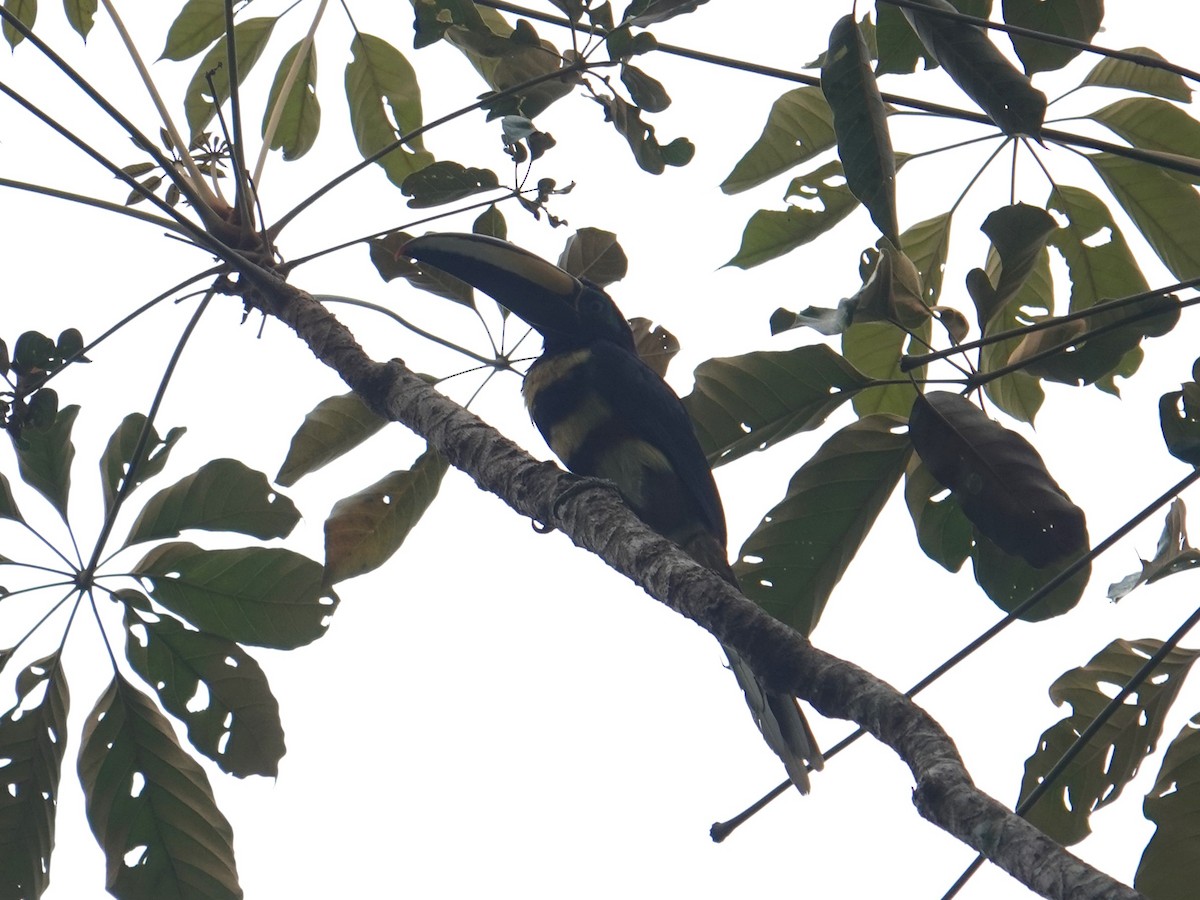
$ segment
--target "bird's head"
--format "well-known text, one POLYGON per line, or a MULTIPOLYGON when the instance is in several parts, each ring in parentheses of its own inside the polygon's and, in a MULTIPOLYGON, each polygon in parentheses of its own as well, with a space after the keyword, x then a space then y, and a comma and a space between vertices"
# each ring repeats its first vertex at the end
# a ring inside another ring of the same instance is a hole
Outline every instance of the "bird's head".
POLYGON ((635 346, 629 325, 613 301, 602 289, 515 245, 495 238, 466 233, 438 233, 416 238, 402 246, 401 253, 419 262, 433 266, 472 285, 490 296, 541 333, 547 350, 562 350, 585 345, 595 340, 610 340, 632 351, 635 346))

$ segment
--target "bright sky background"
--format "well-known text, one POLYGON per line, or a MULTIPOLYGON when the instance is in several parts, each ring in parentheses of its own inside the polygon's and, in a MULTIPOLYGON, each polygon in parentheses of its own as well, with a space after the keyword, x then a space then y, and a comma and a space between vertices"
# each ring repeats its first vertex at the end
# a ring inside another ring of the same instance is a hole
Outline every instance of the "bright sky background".
MULTIPOLYGON (((233 826, 246 897, 680 896, 939 897, 975 854, 918 817, 910 803, 911 776, 890 751, 866 739, 828 764, 808 798, 787 794, 721 846, 708 840, 709 823, 733 815, 782 779, 781 767, 759 738, 715 640, 651 600, 558 534, 543 535, 453 471, 438 501, 389 567, 338 588, 343 601, 324 640, 292 654, 255 650, 281 704, 288 746, 278 779, 237 781, 209 766, 218 800, 233 826)), ((538 120, 559 142, 533 174, 578 186, 551 209, 571 223, 615 230, 630 256, 630 275, 611 290, 624 312, 662 322, 684 343, 668 379, 686 394, 694 365, 707 358, 814 342, 811 332, 769 338, 766 319, 777 306, 833 305, 858 287, 857 254, 877 237, 862 210, 829 237, 757 270, 723 269, 752 210, 778 207, 785 179, 727 198, 716 187, 758 134, 773 99, 792 85, 655 54, 640 61, 676 101, 653 121, 663 142, 683 133, 698 146, 693 164, 655 178, 640 171, 595 104, 575 95, 538 120)), ((1165 637, 1193 606, 1194 584, 1184 575, 1110 605, 1104 590, 1153 553, 1163 518, 1158 516, 1098 564, 1079 608, 1054 622, 1016 626, 919 700, 953 735, 978 785, 1002 801, 1015 802, 1023 764, 1042 730, 1060 717, 1045 690, 1061 671, 1084 663, 1114 638, 1165 637)), ((3 338, 76 326, 88 337, 210 260, 145 225, 9 191, 0 229, 4 258, 3 338)), ((142 489, 143 499, 213 456, 233 456, 274 475, 299 420, 319 399, 346 389, 279 323, 241 320, 236 300, 215 302, 177 373, 158 427, 189 426, 164 475, 142 489)), ((968 574, 948 575, 921 554, 898 495, 837 590, 813 640, 904 689, 1001 616, 968 574)), ((1095 543, 1187 471, 1161 446, 1156 398, 1188 377, 1195 350, 1187 316, 1174 335, 1148 344, 1149 360, 1118 401, 1097 391, 1051 386, 1033 438, 1058 481, 1086 510, 1095 543)), ((93 355, 94 364, 56 385, 65 402, 81 402, 73 503, 84 543, 99 520, 95 460, 121 416, 146 408, 191 304, 164 305, 93 355)), ((653 29, 659 40, 792 69, 816 57, 846 4, 713 4, 653 29)), ((104 861, 85 824, 75 767, 78 728, 111 674, 90 615, 76 620, 68 661, 73 704, 49 900, 103 897, 104 861)), ((353 161, 341 83, 350 35, 342 12, 331 5, 320 45, 322 134, 311 156, 289 166, 274 158, 260 189, 268 221, 353 161)), ((377 169, 360 174, 284 231, 279 248, 290 258, 415 218, 377 169)), ((297 270, 297 286, 385 303, 480 349, 487 344, 472 316, 377 277, 359 246, 297 270)), ((288 492, 306 515, 289 545, 321 558, 321 521, 333 501, 412 461, 422 445, 397 426, 288 492)), ((0 174, 121 200, 126 190, 80 154, 5 102, 0 174)), ((735 551, 802 462, 850 415, 844 410, 824 429, 718 471, 735 551)), ((419 68, 428 119, 464 105, 485 88, 459 55, 443 45, 411 53, 408 3, 352 5, 360 29, 393 39, 419 68)), ((27 93, 122 165, 139 159, 131 143, 27 45, 0 57, 0 79, 27 93)), ((49 3, 37 28, 148 133, 158 130, 152 110, 102 13, 85 49, 49 3)), ((1098 43, 1117 48, 1145 45, 1193 67, 1200 13, 1186 4, 1113 2, 1098 43)), ((1076 852, 1128 881, 1150 831, 1139 802, 1158 769, 1153 760, 1118 804, 1093 818, 1096 834, 1076 852)), ((899 177, 902 228, 948 208, 982 156, 977 149, 911 164, 899 177)), ((962 277, 985 259, 986 240, 974 230, 989 210, 1008 203, 1009 167, 991 170, 959 212, 943 302, 969 309, 962 277)), ((337 309, 373 355, 444 375, 462 365, 375 316, 337 309)), ((496 126, 476 114, 427 138, 436 156, 509 173, 496 126)), ((498 378, 472 408, 538 455, 549 455, 521 408, 516 378, 498 378)), ((312 0, 290 12, 245 88, 253 134, 277 56, 306 28, 312 0)), ((124 12, 149 61, 158 54, 176 4, 125 4, 124 12)), ((511 238, 552 259, 568 235, 506 208, 511 238)), ((962 897, 1029 897, 1006 875, 985 867, 962 897)), ((175 111, 196 61, 151 67, 175 111)), ((1097 180, 1066 151, 1044 151, 1060 180, 1096 190, 1097 180)), ((929 147, 928 119, 893 118, 896 148, 929 147)), ((1035 83, 1053 98, 1094 65, 1087 58, 1035 83)), ((1167 726, 1166 741, 1200 705, 1200 684, 1190 685, 1167 726)), ((1022 166, 1017 199, 1044 202, 1045 179, 1022 166)), ((45 607, 29 600, 0 621, 10 634, 45 607)), ((834 745, 852 726, 813 717, 822 746, 834 745)), ((1077 114, 1119 99, 1114 91, 1072 97, 1077 114)), ((1151 285, 1174 279, 1138 244, 1151 285)), ((969 105, 940 74, 934 100, 969 105)), ((101 608, 111 640, 122 639, 116 608, 101 608)), ((479 382, 468 375, 447 388, 463 401, 479 382)), ((473 213, 433 226, 468 231, 473 213)), ((539 33, 564 46, 566 32, 538 24, 539 33)), ((285 4, 257 3, 252 14, 276 14, 285 4)), ((909 81, 887 79, 884 90, 908 91, 909 81)), ((39 502, 19 494, 28 514, 39 502)))

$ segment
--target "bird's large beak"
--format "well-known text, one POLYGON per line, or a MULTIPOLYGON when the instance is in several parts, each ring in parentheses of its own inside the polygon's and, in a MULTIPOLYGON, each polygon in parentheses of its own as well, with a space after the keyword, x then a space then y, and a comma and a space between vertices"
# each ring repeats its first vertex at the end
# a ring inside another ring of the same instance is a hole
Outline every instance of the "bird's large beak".
POLYGON ((466 233, 438 233, 412 239, 402 247, 401 253, 420 262, 429 264, 472 285, 490 296, 542 333, 569 331, 578 318, 575 302, 582 290, 582 283, 563 269, 513 244, 495 238, 466 233))

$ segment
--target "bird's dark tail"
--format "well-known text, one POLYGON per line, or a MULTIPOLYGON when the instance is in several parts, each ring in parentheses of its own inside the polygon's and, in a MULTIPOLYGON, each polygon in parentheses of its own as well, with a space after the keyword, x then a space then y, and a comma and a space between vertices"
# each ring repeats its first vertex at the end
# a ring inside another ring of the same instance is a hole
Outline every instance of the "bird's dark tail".
MULTIPOLYGON (((814 736, 794 696, 770 691, 760 682, 748 665, 734 650, 722 644, 732 670, 742 690, 755 722, 768 746, 779 756, 792 782, 802 794, 810 790, 808 771, 823 769, 823 759, 814 736)), ((716 572, 740 590, 736 576, 728 563, 724 549, 713 536, 705 532, 686 542, 683 548, 697 561, 716 572)))

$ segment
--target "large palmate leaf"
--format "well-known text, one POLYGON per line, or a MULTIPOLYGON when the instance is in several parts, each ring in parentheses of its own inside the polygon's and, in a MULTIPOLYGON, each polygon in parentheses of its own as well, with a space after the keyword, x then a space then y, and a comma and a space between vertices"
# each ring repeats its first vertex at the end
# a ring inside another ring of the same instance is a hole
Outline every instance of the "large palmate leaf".
MULTIPOLYGON (((921 40, 959 87, 1008 135, 1038 135, 1042 126, 1047 102, 1045 96, 1031 85, 1028 77, 1015 68, 979 27, 944 16, 905 7, 903 14, 921 40)), ((919 0, 924 7, 953 11, 954 7, 946 0, 919 0)))
POLYGON ((836 141, 831 111, 819 87, 802 87, 785 92, 773 104, 762 133, 721 184, 721 190, 727 194, 734 194, 756 186, 834 146, 836 141))
POLYGON ((771 509, 740 549, 734 569, 744 594, 770 613, 805 634, 812 633, 835 586, 845 572, 906 467, 912 448, 907 436, 897 432, 904 420, 893 416, 881 415, 864 418, 836 432, 793 477, 783 500, 771 509))
POLYGON ((65 675, 56 652, 29 665, 16 679, 17 705, 0 718, 0 821, 0 896, 7 898, 39 898, 48 884, 62 759, 65 750, 69 695, 65 675), (37 700, 36 690, 44 686, 44 694, 37 700))
POLYGON ((953 492, 971 523, 1005 552, 1019 556, 1035 567, 1041 568, 1057 560, 1081 555, 1088 545, 1083 513, 1050 476, 1038 452, 1021 436, 1005 428, 961 395, 939 391, 916 397, 910 418, 910 433, 915 450, 938 482, 953 492))
POLYGON ((13 438, 20 477, 49 501, 62 518, 66 521, 70 484, 70 471, 75 452, 71 439, 72 428, 81 407, 72 405, 58 410, 54 423, 44 428, 24 428, 19 438, 13 438))
POLYGON ((1186 530, 1186 507, 1181 499, 1176 498, 1170 507, 1154 556, 1151 560, 1141 560, 1141 570, 1111 585, 1108 590, 1108 598, 1114 601, 1120 600, 1141 584, 1148 584, 1174 574, 1200 566, 1200 551, 1190 545, 1186 530))
POLYGON ((217 807, 205 771, 180 746, 169 723, 149 699, 117 673, 84 725, 78 764, 90 826, 107 859, 106 888, 118 897, 165 897, 240 900, 231 826, 217 807))
MULTIPOLYGON (((1092 812, 1114 801, 1136 773, 1142 760, 1154 750, 1168 712, 1199 652, 1176 647, 1100 728, 1024 818, 1064 845, 1079 842, 1090 832, 1089 817, 1092 812)), ((1073 714, 1045 730, 1026 764, 1020 792, 1023 799, 1036 787, 1067 750, 1148 659, 1163 645, 1159 640, 1114 641, 1082 667, 1068 670, 1051 685, 1050 695, 1055 704, 1070 703, 1073 714)))
POLYGON ((449 465, 436 450, 430 449, 420 456, 410 470, 394 471, 370 486, 336 503, 325 523, 326 581, 333 584, 377 568, 393 556, 437 495, 443 477, 449 465))
MULTIPOLYGON (((228 41, 222 40, 213 46, 203 58, 187 87, 184 101, 185 113, 193 140, 203 131, 215 115, 217 110, 230 96, 228 53, 228 41)), ((244 20, 234 26, 233 38, 239 87, 260 58, 279 18, 270 16, 244 20)), ((224 35, 224 22, 220 31, 224 35)))
MULTIPOLYGON (((1103 0, 1060 0, 1056 2, 1041 0, 1003 0, 1003 13, 1006 24, 1025 28, 1086 43, 1091 41, 1099 29, 1104 13, 1103 0)), ((1060 69, 1081 53, 1081 49, 1015 34, 1010 38, 1027 74, 1060 69)))
MULTIPOLYGON (((410 133, 423 124, 420 90, 412 67, 400 51, 382 39, 370 34, 360 33, 353 38, 351 46, 353 58, 345 69, 345 87, 350 113, 351 124, 359 151, 365 159, 391 145, 402 135, 410 133)), ((409 175, 433 162, 433 155, 424 150, 422 139, 417 135, 377 160, 391 182, 399 187, 409 175)))
POLYGON ((1200 714, 1189 720, 1168 747, 1155 783, 1143 802, 1144 815, 1157 825, 1139 863, 1134 882, 1135 889, 1155 900, 1190 900, 1200 879, 1200 855, 1195 852, 1200 831, 1200 714))
POLYGON ((385 426, 388 421, 372 410, 359 395, 351 392, 321 400, 307 415, 293 436, 286 456, 275 479, 277 483, 286 487, 294 484, 302 477, 322 467, 360 444, 385 426))
POLYGON ((304 645, 322 636, 327 626, 326 620, 333 610, 332 602, 325 602, 321 565, 287 549, 258 547, 229 550, 206 550, 186 542, 171 542, 154 547, 133 569, 133 574, 150 582, 149 593, 155 600, 201 629, 241 643, 285 649, 304 645))
POLYGON ((715 466, 766 447, 796 433, 818 427, 835 408, 870 381, 824 344, 784 351, 757 351, 737 357, 709 359, 695 370, 695 388, 683 400, 709 462, 715 466))
POLYGON ((853 16, 847 15, 838 20, 831 33, 827 55, 821 74, 821 88, 832 112, 839 153, 849 190, 865 205, 881 234, 898 247, 899 243, 895 190, 895 161, 888 129, 886 110, 877 84, 871 71, 867 45, 853 16))
POLYGON ((177 619, 149 612, 149 603, 143 597, 140 604, 126 602, 124 622, 127 631, 126 654, 135 671, 154 688, 164 708, 186 724, 190 743, 218 764, 222 770, 241 777, 251 775, 276 776, 285 748, 278 706, 260 666, 241 646, 225 638, 185 628, 177 619))
MULTIPOLYGON (((140 413, 133 413, 126 416, 110 438, 100 460, 101 479, 105 511, 107 515, 131 470, 135 468, 133 458, 140 437, 147 424, 147 417, 140 413)), ((174 427, 161 439, 154 427, 150 426, 144 447, 132 476, 131 486, 126 489, 126 496, 138 485, 160 472, 166 464, 171 450, 187 430, 182 427, 174 427)))
POLYGON ((239 461, 231 459, 216 459, 204 464, 197 472, 160 491, 147 501, 131 528, 126 545, 162 538, 176 537, 184 530, 232 531, 264 539, 283 537, 289 534, 299 520, 300 514, 291 500, 274 490, 263 473, 251 469, 239 461))

